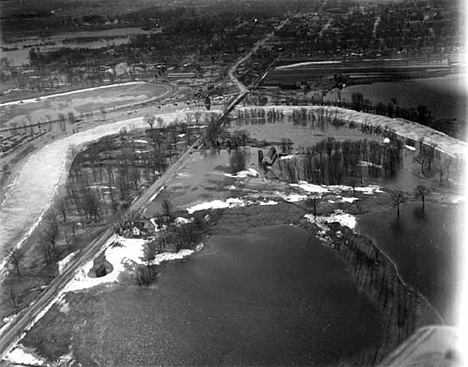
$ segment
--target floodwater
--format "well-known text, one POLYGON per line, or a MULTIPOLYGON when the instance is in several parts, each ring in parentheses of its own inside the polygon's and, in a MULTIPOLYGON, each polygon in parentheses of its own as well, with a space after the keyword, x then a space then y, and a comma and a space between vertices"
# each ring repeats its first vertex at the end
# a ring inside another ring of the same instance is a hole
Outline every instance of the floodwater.
POLYGON ((145 289, 133 287, 119 288, 112 292, 103 294, 108 305, 106 317, 109 321, 102 335, 102 350, 77 350, 76 356, 100 355, 107 365, 282 365, 336 365, 347 358, 378 346, 382 335, 380 314, 362 293, 358 292, 343 264, 332 252, 302 230, 291 226, 265 227, 245 236, 214 236, 201 252, 182 262, 167 264, 155 287, 145 289))
POLYGON ((370 236, 376 240, 378 246, 394 261, 403 280, 423 294, 449 324, 456 324, 458 316, 457 301, 457 292, 460 288, 459 263, 461 248, 460 228, 463 228, 463 211, 462 207, 427 203, 423 212, 421 202, 401 205, 400 218, 396 218, 396 211, 365 215, 358 217, 358 230, 370 236))
POLYGON ((290 138, 294 143, 294 149, 297 150, 301 147, 309 147, 327 138, 332 137, 339 141, 350 139, 355 140, 361 139, 376 140, 380 141, 384 138, 376 135, 370 135, 362 133, 358 128, 352 129, 343 126, 339 127, 331 125, 325 126, 324 130, 317 127, 312 128, 310 121, 304 125, 296 123, 292 120, 286 118, 276 121, 266 121, 265 119, 253 118, 237 120, 232 121, 229 131, 242 130, 247 130, 251 137, 260 141, 275 142, 280 143, 282 138, 290 138))
MULTIPOLYGON (((426 105, 431 112, 433 117, 438 118, 455 118, 461 121, 466 120, 468 106, 467 101, 468 97, 467 78, 467 74, 454 74, 441 77, 425 78, 394 82, 377 82, 370 84, 357 85, 344 88, 341 92, 341 99, 351 101, 352 93, 357 92, 362 93, 365 99, 368 99, 375 105, 380 102, 388 104, 392 98, 396 98, 398 106, 407 108, 416 107, 421 104, 426 105)), ((326 96, 325 100, 335 101, 338 100, 338 95, 337 90, 333 90, 326 96)))
POLYGON ((108 47, 114 45, 116 46, 128 43, 131 36, 142 34, 148 34, 161 33, 160 29, 147 31, 136 27, 130 27, 128 28, 118 28, 103 30, 71 32, 67 32, 48 37, 27 37, 15 40, 12 42, 6 42, 2 38, 1 47, 7 48, 1 52, 1 58, 6 58, 10 60, 11 65, 17 66, 29 63, 29 53, 31 49, 43 51, 51 51, 56 50, 62 47, 73 48, 89 48, 96 49, 104 47, 108 47), (77 38, 89 38, 89 40, 80 42, 72 41, 77 38), (13 51, 12 48, 19 48, 13 51))
MULTIPOLYGON (((251 119, 234 120, 231 124, 229 131, 244 130, 248 131, 251 137, 261 141, 264 140, 277 144, 271 144, 280 152, 280 143, 282 138, 290 138, 294 143, 292 153, 297 153, 301 147, 305 148, 313 145, 327 138, 333 138, 338 141, 351 140, 360 140, 364 139, 382 142, 383 140, 382 136, 374 134, 368 134, 361 132, 359 128, 350 128, 343 126, 339 127, 331 125, 326 126, 322 129, 316 127, 312 128, 310 122, 304 126, 286 118, 275 122, 269 122, 261 123, 260 119, 251 119)), ((393 176, 385 176, 383 171, 376 177, 371 177, 367 172, 367 168, 362 170, 365 180, 365 184, 375 184, 383 186, 387 186, 395 189, 413 192, 419 181, 419 177, 415 172, 419 169, 413 161, 418 152, 406 149, 402 149, 402 165, 393 176)))
MULTIPOLYGON (((207 151, 194 152, 189 161, 181 171, 172 179, 167 188, 153 202, 148 205, 144 215, 148 218, 162 212, 161 205, 164 198, 168 198, 173 206, 182 209, 207 201, 218 200, 225 200, 231 196, 226 187, 230 185, 234 179, 225 176, 225 173, 231 173, 229 166, 230 153, 225 150, 205 150, 207 151)), ((255 149, 246 148, 246 167, 255 168, 258 172, 262 172, 257 163, 257 153, 255 149)))

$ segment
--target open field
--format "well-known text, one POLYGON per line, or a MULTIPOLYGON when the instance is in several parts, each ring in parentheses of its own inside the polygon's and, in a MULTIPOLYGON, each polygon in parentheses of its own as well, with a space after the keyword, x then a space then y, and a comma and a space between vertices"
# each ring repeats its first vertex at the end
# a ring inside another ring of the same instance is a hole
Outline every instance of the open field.
POLYGON ((45 97, 24 103, 6 103, 0 106, 0 128, 11 127, 41 123, 58 119, 60 114, 67 115, 72 112, 77 120, 84 113, 97 112, 102 109, 106 110, 145 101, 154 98, 162 98, 167 96, 174 90, 171 86, 163 84, 156 84, 140 82, 117 86, 111 86, 104 88, 97 88, 84 91, 71 92, 53 97, 45 97))

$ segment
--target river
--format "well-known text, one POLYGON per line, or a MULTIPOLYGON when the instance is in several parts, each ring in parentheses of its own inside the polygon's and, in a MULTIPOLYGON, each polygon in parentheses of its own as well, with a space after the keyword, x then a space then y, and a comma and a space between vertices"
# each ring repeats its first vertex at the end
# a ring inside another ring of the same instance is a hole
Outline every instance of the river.
POLYGON ((91 354, 100 355, 107 365, 335 365, 379 345, 382 332, 379 313, 363 294, 358 291, 344 265, 332 252, 302 230, 291 226, 264 227, 244 236, 214 236, 201 252, 182 262, 167 264, 155 287, 144 289, 133 287, 120 287, 109 293, 103 292, 107 306, 105 329, 102 335, 105 341, 100 350, 89 350, 89 345, 75 351, 75 355, 84 362, 91 354))

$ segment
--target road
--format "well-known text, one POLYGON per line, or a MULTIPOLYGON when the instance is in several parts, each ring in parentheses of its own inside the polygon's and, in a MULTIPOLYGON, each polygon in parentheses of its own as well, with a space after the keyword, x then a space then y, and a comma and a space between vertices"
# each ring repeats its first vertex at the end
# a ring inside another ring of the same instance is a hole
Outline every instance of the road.
MULTIPOLYGON (((237 85, 241 93, 248 93, 249 89, 240 81, 236 78, 234 74, 237 68, 248 59, 250 58, 253 53, 257 51, 259 47, 264 45, 267 40, 271 38, 275 34, 272 31, 263 38, 256 42, 252 48, 232 66, 228 71, 228 75, 232 82, 237 85)), ((276 27, 275 26, 275 31, 281 29, 288 21, 287 19, 282 22, 276 27)))
MULTIPOLYGON (((22 339, 25 331, 29 330, 48 309, 54 304, 66 285, 73 279, 75 275, 85 264, 93 259, 114 233, 113 225, 109 225, 107 229, 86 248, 65 271, 60 277, 54 279, 45 292, 30 306, 19 313, 15 320, 13 321, 2 331, 0 343, 0 360, 22 339)), ((189 147, 167 171, 147 190, 135 200, 128 210, 128 213, 137 213, 143 210, 146 206, 149 200, 187 163, 190 155, 200 146, 204 139, 203 134, 196 142, 189 147)), ((255 44, 251 50, 233 65, 229 71, 229 76, 239 88, 240 92, 222 112, 218 121, 221 123, 223 119, 249 92, 248 88, 235 78, 234 74, 237 67, 251 56, 253 52, 269 38, 273 34, 269 34, 255 44)), ((284 26, 285 22, 278 26, 280 27, 284 26)))

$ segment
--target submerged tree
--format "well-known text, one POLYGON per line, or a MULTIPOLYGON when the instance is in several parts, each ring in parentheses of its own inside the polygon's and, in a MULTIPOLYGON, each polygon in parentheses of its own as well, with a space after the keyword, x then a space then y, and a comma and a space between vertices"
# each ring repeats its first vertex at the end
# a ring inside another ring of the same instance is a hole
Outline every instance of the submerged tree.
POLYGON ((404 193, 400 191, 394 191, 391 196, 392 206, 396 208, 397 210, 397 217, 399 217, 400 213, 400 205, 406 202, 406 199, 404 193))
POLYGON ((429 192, 429 190, 426 186, 421 184, 422 185, 417 185, 417 186, 415 190, 415 195, 417 198, 421 198, 422 202, 422 208, 424 211, 425 207, 425 199, 429 192))

